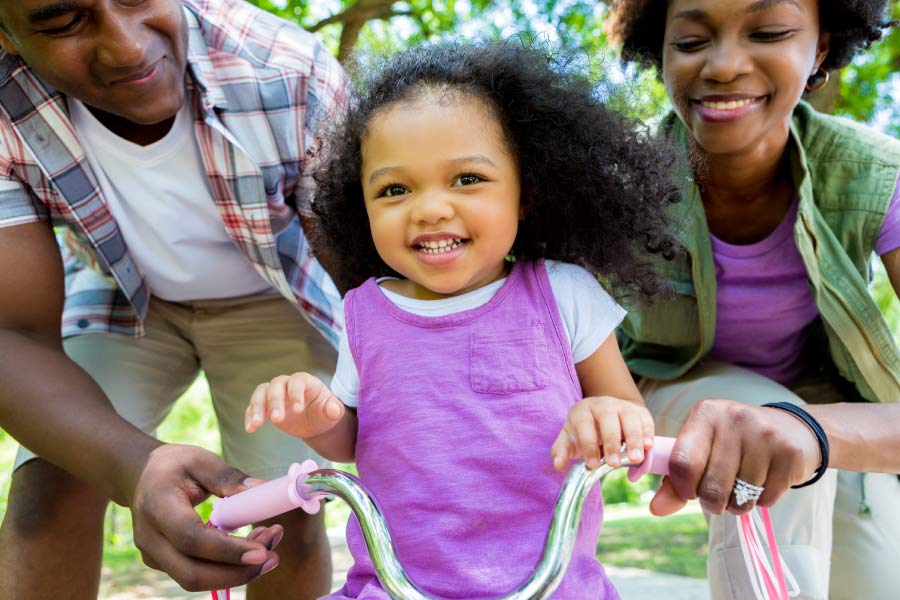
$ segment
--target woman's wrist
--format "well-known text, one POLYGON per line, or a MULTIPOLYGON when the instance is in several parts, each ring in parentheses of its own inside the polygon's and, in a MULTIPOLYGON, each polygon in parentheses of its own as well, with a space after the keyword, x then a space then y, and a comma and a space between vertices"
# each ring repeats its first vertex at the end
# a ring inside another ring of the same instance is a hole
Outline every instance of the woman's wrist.
POLYGON ((828 438, 822 426, 810 413, 800 406, 785 402, 776 402, 762 405, 764 407, 773 408, 787 412, 803 422, 808 428, 815 438, 819 448, 820 456, 820 462, 814 473, 809 479, 802 483, 791 486, 795 489, 805 487, 816 483, 826 472, 829 464, 830 448, 828 438))

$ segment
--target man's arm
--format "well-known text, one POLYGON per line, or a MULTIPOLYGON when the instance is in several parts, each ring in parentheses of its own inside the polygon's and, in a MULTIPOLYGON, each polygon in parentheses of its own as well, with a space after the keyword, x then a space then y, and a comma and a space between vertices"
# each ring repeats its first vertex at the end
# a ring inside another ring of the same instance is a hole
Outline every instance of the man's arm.
POLYGON ((242 490, 245 475, 224 463, 217 456, 201 448, 161 444, 126 422, 115 411, 97 384, 65 355, 59 331, 65 292, 61 257, 49 223, 37 222, 0 229, 0 426, 33 452, 97 487, 115 501, 132 508, 136 543, 148 565, 165 571, 187 590, 214 589, 244 584, 259 575, 262 567, 278 558, 269 548, 281 527, 262 528, 249 539, 228 536, 202 524, 193 507, 212 493, 225 496, 242 490))
POLYGON ((0 424, 18 441, 51 462, 86 480, 94 482, 117 503, 128 505, 147 455, 160 443, 131 426, 114 411, 97 384, 65 355, 59 334, 64 296, 64 280, 60 255, 49 223, 39 222, 0 229, 0 309, 0 424), (105 449, 118 448, 114 463, 105 449))

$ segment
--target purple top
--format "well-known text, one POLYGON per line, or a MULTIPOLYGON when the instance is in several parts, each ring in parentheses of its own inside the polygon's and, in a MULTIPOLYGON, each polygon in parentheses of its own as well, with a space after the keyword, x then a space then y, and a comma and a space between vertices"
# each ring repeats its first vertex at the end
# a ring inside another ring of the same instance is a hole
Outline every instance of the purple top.
MULTIPOLYGON (((389 524, 399 560, 413 581, 428 593, 449 598, 479 598, 506 595, 528 579, 539 559, 563 476, 554 470, 549 452, 571 406, 582 397, 569 346, 542 260, 536 263, 516 262, 506 282, 487 304, 448 315, 428 317, 407 312, 388 300, 373 279, 347 294, 345 307, 348 341, 360 375, 356 459, 360 477, 375 496, 389 524)), ((602 518, 602 497, 596 487, 587 497, 571 563, 553 598, 568 600, 620 599, 594 554, 602 518)), ((355 559, 343 588, 327 598, 381 600, 389 598, 378 583, 356 519, 351 517, 347 530, 348 546, 355 559)))
MULTIPOLYGON (((783 384, 788 383, 800 374, 808 363, 803 348, 806 340, 805 327, 819 315, 812 297, 804 264, 793 238, 793 229, 797 215, 796 199, 781 223, 768 237, 757 243, 746 245, 731 245, 711 236, 717 279, 717 312, 715 341, 709 357, 748 368, 783 384)), ((898 181, 881 230, 876 240, 875 250, 880 256, 900 247, 900 181, 898 181)))

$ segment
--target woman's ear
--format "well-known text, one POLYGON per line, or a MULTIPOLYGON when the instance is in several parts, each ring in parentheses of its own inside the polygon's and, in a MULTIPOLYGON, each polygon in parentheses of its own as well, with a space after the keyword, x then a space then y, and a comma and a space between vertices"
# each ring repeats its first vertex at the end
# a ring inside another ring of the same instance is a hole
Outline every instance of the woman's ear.
POLYGON ((820 66, 825 60, 829 53, 831 48, 830 39, 831 37, 830 32, 822 32, 820 35, 816 53, 814 74, 820 67, 820 66))

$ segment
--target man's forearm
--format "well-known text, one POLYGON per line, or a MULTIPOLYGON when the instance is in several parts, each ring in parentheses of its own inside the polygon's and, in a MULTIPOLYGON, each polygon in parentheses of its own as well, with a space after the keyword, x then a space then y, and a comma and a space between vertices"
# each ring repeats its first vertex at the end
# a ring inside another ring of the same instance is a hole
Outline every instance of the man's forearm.
POLYGON ((127 505, 150 451, 161 444, 137 429, 117 414, 100 388, 89 376, 66 356, 60 344, 14 330, 0 328, 0 426, 26 447, 52 463, 95 485, 117 503, 127 505))

